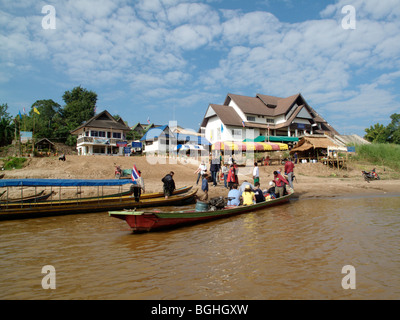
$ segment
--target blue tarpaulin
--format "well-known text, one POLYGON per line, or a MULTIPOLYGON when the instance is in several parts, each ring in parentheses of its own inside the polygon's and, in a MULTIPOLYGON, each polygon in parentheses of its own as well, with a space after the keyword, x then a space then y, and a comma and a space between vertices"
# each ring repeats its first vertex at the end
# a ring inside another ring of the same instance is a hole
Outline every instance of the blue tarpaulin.
POLYGON ((69 179, 0 179, 0 187, 25 186, 62 186, 66 187, 81 186, 119 186, 133 183, 131 179, 120 179, 98 180, 91 180, 69 179))

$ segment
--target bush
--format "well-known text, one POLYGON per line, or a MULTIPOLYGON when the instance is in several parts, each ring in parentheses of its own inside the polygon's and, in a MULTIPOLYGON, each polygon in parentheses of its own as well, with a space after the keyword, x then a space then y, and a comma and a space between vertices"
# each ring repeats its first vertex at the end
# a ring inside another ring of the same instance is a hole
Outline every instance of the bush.
POLYGON ((360 145, 356 146, 356 152, 357 156, 354 158, 357 160, 364 160, 376 165, 381 165, 386 166, 396 171, 400 171, 400 145, 392 144, 373 143, 373 144, 364 145, 360 145))
POLYGON ((12 157, 14 158, 9 158, 5 160, 4 164, 4 168, 5 170, 20 169, 24 167, 24 163, 25 163, 27 159, 25 158, 18 158, 12 157))

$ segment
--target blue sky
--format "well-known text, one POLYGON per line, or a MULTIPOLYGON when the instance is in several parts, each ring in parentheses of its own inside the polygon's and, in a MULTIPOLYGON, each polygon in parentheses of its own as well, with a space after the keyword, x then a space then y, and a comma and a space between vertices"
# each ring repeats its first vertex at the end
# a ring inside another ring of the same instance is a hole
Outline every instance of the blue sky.
POLYGON ((253 1, 231 0, 137 0, 68 0, 64 1, 0 0, 0 103, 8 103, 10 114, 17 115, 24 107, 27 111, 36 100, 52 99, 63 106, 62 95, 78 85, 98 93, 97 111, 107 110, 112 114, 119 114, 131 126, 139 122, 146 123, 147 119, 157 124, 166 124, 171 120, 176 120, 180 126, 197 131, 209 104, 222 104, 228 93, 254 96, 258 93, 286 97, 300 92, 311 106, 342 134, 365 134, 364 129, 378 122, 387 125, 391 114, 400 112, 400 0, 338 0, 334 1, 282 0, 257 0, 253 1), (41 9, 46 5, 51 5, 56 9, 56 29, 43 29, 42 22, 46 15, 41 9), (355 9, 356 29, 343 29, 342 21, 347 15, 341 9, 349 4, 355 9))

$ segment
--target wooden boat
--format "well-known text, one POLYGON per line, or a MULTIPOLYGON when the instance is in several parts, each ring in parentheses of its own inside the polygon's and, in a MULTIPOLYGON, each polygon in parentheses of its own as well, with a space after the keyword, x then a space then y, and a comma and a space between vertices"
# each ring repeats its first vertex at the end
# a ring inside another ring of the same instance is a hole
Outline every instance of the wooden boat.
POLYGON ((234 206, 226 207, 222 210, 210 211, 196 211, 195 209, 189 210, 170 212, 165 212, 155 211, 151 212, 139 211, 110 211, 109 216, 120 219, 125 220, 132 229, 134 233, 154 231, 170 228, 174 228, 186 225, 195 224, 228 217, 248 212, 250 212, 285 203, 294 195, 290 194, 280 198, 255 204, 248 206, 234 206))
POLYGON ((47 200, 54 192, 52 191, 48 193, 45 193, 45 190, 43 190, 35 195, 18 198, 12 199, 6 199, 0 200, 0 203, 20 203, 39 202, 47 200))
MULTIPOLYGON (((0 220, 7 220, 25 218, 29 218, 81 213, 100 212, 106 212, 110 210, 119 210, 137 208, 167 206, 173 205, 176 206, 187 204, 193 202, 197 190, 171 196, 167 199, 160 197, 142 198, 137 203, 132 196, 101 197, 101 196, 89 199, 84 199, 80 198, 61 200, 51 200, 39 202, 25 203, 4 203, 0 204, 0 220)), ((71 180, 31 179, 23 179, 16 181, 0 182, 0 187, 5 185, 9 186, 31 186, 36 184, 43 186, 55 186, 64 187, 68 186, 72 187, 112 185, 119 186, 130 183, 129 181, 116 179, 110 180, 71 180)))

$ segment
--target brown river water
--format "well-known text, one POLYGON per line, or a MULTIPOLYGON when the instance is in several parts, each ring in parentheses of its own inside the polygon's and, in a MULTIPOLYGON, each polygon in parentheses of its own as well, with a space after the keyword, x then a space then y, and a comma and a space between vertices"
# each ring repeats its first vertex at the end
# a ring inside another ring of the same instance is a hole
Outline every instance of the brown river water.
POLYGON ((292 299, 400 299, 400 197, 382 197, 368 197, 309 199, 293 200, 288 204, 212 222, 163 232, 140 234, 133 234, 125 222, 109 217, 107 213, 86 214, 0 222, 0 299, 108 299, 203 300, 224 299, 241 300, 292 299), (45 265, 54 266, 56 289, 42 289, 42 279, 47 275, 41 271, 45 265), (345 265, 354 266, 356 289, 343 289, 342 279, 347 275, 341 272, 345 265))

